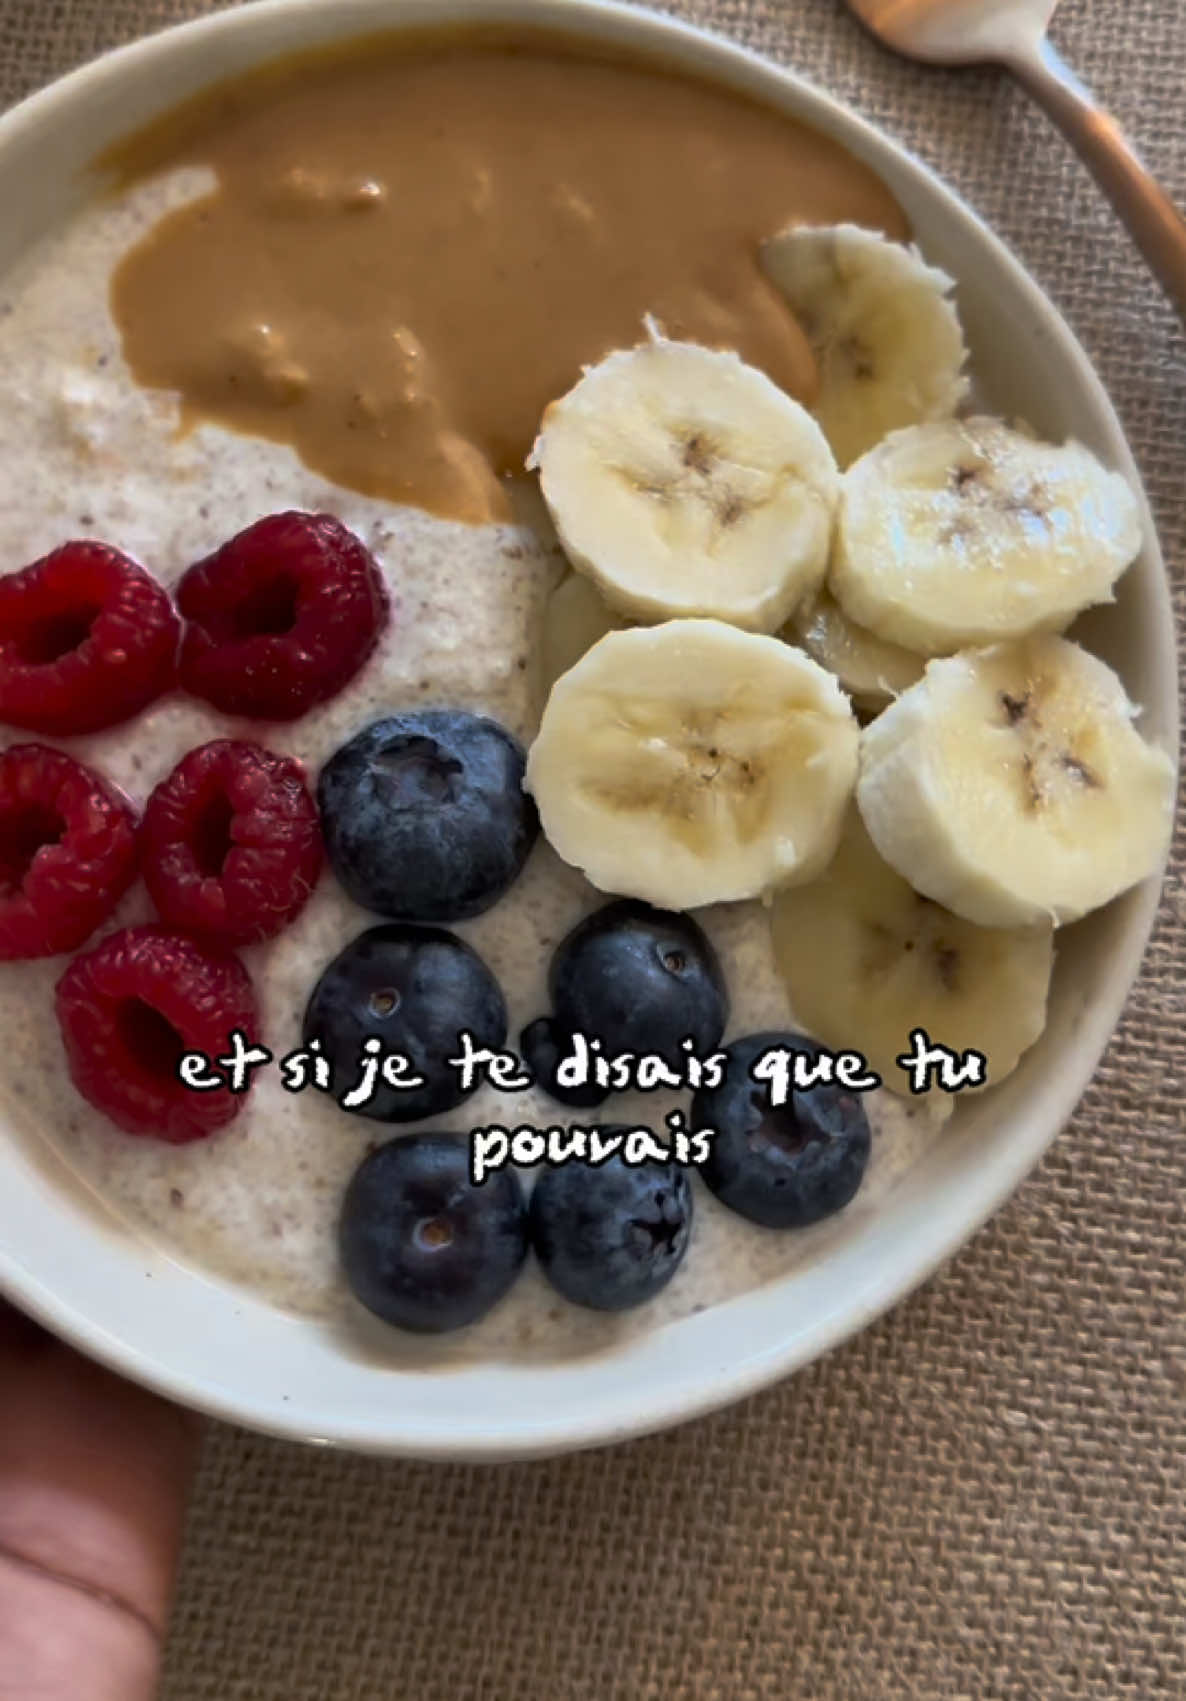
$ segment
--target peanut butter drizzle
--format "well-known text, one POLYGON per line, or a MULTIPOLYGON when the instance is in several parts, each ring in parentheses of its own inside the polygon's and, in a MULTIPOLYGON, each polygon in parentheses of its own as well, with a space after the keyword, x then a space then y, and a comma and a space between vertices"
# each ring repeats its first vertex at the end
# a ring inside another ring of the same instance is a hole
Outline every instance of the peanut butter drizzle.
POLYGON ((807 340, 757 263, 760 240, 794 222, 857 222, 902 237, 906 221, 874 173, 824 136, 718 87, 636 63, 588 59, 560 42, 477 40, 457 34, 428 43, 385 38, 267 68, 223 85, 114 151, 106 161, 126 181, 169 166, 208 165, 218 178, 213 192, 165 216, 119 264, 110 295, 128 364, 140 384, 180 393, 183 429, 205 421, 291 445, 312 470, 361 492, 473 523, 508 516, 507 476, 520 473, 546 403, 572 387, 583 365, 640 340, 648 313, 668 335, 735 349, 791 394, 809 403, 817 377, 807 340))

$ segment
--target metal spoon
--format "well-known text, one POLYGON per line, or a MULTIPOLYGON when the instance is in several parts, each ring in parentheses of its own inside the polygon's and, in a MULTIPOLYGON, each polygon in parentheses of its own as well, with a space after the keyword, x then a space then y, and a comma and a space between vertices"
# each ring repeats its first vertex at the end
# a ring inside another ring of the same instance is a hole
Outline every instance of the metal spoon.
POLYGON ((1045 31, 1059 0, 846 0, 848 5, 884 46, 924 62, 960 65, 995 61, 1009 69, 1048 112, 1089 167, 1181 315, 1186 320, 1186 220, 1129 145, 1112 117, 1101 108, 1048 41, 1045 31))

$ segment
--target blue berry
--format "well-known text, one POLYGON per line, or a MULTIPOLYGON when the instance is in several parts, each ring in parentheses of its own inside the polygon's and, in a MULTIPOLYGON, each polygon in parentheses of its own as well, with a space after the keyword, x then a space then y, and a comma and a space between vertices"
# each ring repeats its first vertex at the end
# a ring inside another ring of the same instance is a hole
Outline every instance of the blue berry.
POLYGON ((558 1066, 569 1050, 568 1037, 553 1018, 544 1016, 537 1019, 524 1028, 520 1037, 520 1052, 538 1085, 558 1102, 576 1108, 596 1108, 609 1096, 609 1089, 600 1087, 590 1080, 582 1086, 571 1087, 560 1084, 556 1078, 558 1066))
POLYGON ((530 1202, 530 1237, 546 1277, 560 1293, 576 1304, 613 1313, 631 1308, 653 1298, 673 1277, 688 1249, 694 1202, 686 1173, 672 1164, 626 1165, 619 1154, 596 1166, 576 1161, 540 1172, 530 1202))
POLYGON ((801 1034, 771 1032, 739 1038, 726 1048, 727 1068, 720 1088, 699 1091, 692 1102, 692 1126, 717 1130, 708 1161, 699 1168, 706 1184, 726 1206, 755 1222, 773 1228, 801 1228, 837 1212, 854 1198, 863 1178, 871 1150, 870 1124, 859 1096, 835 1084, 821 1084, 802 1091, 792 1090, 785 1106, 770 1107, 768 1081, 755 1081, 748 1071, 763 1051, 777 1047, 818 1055, 820 1047, 801 1034))
POLYGON ((527 1253, 526 1212, 520 1182, 512 1169, 498 1170, 477 1187, 470 1180, 468 1140, 452 1134, 430 1133, 395 1139, 372 1152, 356 1170, 345 1195, 339 1223, 339 1252, 350 1288, 364 1306, 385 1321, 405 1330, 438 1333, 459 1328, 483 1317, 512 1286, 527 1253))
POLYGON ((551 966, 550 987, 553 1009, 561 1030, 599 1039, 606 1054, 629 1051, 659 1053, 675 1066, 684 1058, 679 1042, 690 1037, 701 1055, 712 1052, 719 1043, 727 1020, 727 995, 722 971, 711 945, 699 926, 686 914, 662 911, 630 898, 610 903, 584 919, 558 946, 551 966))
POLYGON ((318 799, 327 854, 340 884, 362 907, 399 921, 445 922, 473 917, 491 906, 518 877, 537 838, 539 823, 535 805, 523 788, 525 753, 516 739, 496 722, 460 710, 408 711, 373 723, 338 750, 320 773, 318 799))
POLYGON ((498 984, 482 959, 456 936, 444 929, 390 924, 372 928, 354 939, 324 970, 309 1000, 303 1025, 306 1046, 316 1037, 333 1069, 333 1092, 340 1102, 358 1082, 365 1041, 378 1038, 382 1055, 399 1052, 411 1060, 410 1073, 424 1077, 424 1085, 405 1090, 381 1081, 371 1099, 357 1107, 357 1113, 385 1122, 411 1122, 448 1111, 463 1100, 459 1072, 446 1066, 448 1059, 457 1056, 459 1031, 468 1029, 478 1046, 502 1048, 507 1032, 506 1006, 498 984))

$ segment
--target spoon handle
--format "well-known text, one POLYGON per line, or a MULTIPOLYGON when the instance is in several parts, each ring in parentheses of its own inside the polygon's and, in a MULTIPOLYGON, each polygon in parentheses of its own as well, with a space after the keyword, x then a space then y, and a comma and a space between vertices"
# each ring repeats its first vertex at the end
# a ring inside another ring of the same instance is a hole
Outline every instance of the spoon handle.
POLYGON ((1125 139, 1114 119, 1100 107, 1046 38, 1035 46, 1022 48, 1007 60, 1010 69, 1057 123, 1093 173, 1181 316, 1186 320, 1186 220, 1125 139))

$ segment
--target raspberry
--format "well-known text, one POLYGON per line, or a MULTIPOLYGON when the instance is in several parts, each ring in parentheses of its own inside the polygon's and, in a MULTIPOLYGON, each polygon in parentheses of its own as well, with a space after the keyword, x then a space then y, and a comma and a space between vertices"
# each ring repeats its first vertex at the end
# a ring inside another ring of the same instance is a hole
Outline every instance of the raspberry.
POLYGON ((53 737, 100 731, 132 717, 174 683, 180 623, 167 591, 143 568, 120 551, 95 541, 74 541, 18 572, 0 577, 0 721, 53 737))
POLYGON ((191 751, 151 794, 145 812, 141 855, 146 884, 159 916, 168 924, 231 946, 255 942, 277 935, 302 910, 321 872, 323 857, 319 818, 299 763, 252 744, 219 739, 191 751))
POLYGON ((180 669, 183 688, 228 714, 282 721, 292 721, 335 694, 353 677, 373 651, 390 610, 379 565, 356 536, 331 515, 287 512, 263 518, 187 571, 178 588, 178 604, 188 624, 183 637, 180 669))
POLYGON ((236 1117, 246 1096, 233 1094, 227 1086, 204 1091, 185 1086, 178 1075, 178 1062, 185 1051, 200 1051, 212 1058, 225 1052, 232 1032, 239 1029, 249 1043, 255 1040, 256 1009, 252 983, 238 958, 154 925, 118 930, 73 960, 57 983, 56 1010, 71 1079, 80 1094, 124 1131, 177 1145, 204 1138, 236 1117))
POLYGON ((77 948, 111 913, 136 876, 137 826, 130 804, 103 777, 62 752, 37 744, 15 745, 0 753, 0 961, 48 956, 77 948))

